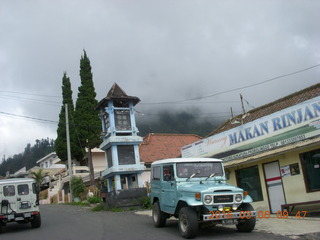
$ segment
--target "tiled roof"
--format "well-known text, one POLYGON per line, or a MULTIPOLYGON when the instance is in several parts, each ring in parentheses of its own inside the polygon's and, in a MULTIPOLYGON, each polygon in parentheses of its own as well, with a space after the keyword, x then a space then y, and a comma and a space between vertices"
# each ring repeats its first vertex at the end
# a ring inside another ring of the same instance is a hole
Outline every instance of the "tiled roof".
POLYGON ((140 100, 138 97, 132 96, 128 96, 122 88, 120 88, 120 86, 115 83, 114 83, 110 90, 109 91, 106 97, 101 100, 96 107, 96 109, 100 109, 101 107, 105 107, 107 106, 107 102, 111 100, 117 100, 119 101, 124 100, 128 100, 132 101, 134 105, 141 101, 140 100))
POLYGON ((143 142, 139 145, 140 158, 141 162, 150 163, 154 161, 169 158, 175 158, 181 156, 181 147, 192 143, 200 140, 202 137, 192 134, 171 134, 151 133, 144 137, 143 142))
POLYGON ((207 137, 220 133, 239 126, 240 125, 233 122, 236 120, 244 124, 255 120, 271 114, 302 102, 306 101, 315 97, 320 96, 320 83, 314 85, 300 91, 294 93, 275 101, 270 103, 251 110, 245 113, 246 114, 241 114, 230 119, 223 124, 208 135, 207 137))

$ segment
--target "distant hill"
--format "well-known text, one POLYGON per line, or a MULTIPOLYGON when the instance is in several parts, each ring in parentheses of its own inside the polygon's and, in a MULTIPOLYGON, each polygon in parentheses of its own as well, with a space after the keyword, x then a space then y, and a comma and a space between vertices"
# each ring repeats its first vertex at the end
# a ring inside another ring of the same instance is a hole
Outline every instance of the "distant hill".
POLYGON ((30 143, 25 147, 25 149, 23 153, 16 154, 13 156, 3 160, 3 161, 0 165, 0 174, 1 176, 5 176, 8 170, 11 174, 15 172, 25 166, 26 166, 27 170, 35 166, 37 161, 45 156, 51 152, 55 151, 54 146, 54 140, 52 139, 47 138, 47 139, 36 140, 35 143, 36 142, 32 147, 30 143))

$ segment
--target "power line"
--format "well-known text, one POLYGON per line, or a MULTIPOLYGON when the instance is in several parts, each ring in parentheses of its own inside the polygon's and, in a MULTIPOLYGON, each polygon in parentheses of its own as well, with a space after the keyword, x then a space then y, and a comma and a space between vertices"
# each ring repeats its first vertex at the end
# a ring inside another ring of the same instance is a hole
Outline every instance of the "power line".
POLYGON ((5 95, 1 95, 0 93, 0 98, 4 98, 8 99, 19 100, 17 101, 21 100, 34 102, 48 104, 56 106, 60 106, 57 104, 61 104, 59 102, 49 101, 36 99, 26 98, 13 96, 5 95))
POLYGON ((44 122, 51 123, 58 123, 58 121, 49 120, 45 119, 43 119, 32 117, 20 115, 10 113, 2 112, 0 110, 0 114, 1 114, 13 117, 18 117, 27 119, 32 120, 44 122))
POLYGON ((183 100, 173 101, 166 102, 144 103, 140 103, 146 105, 167 104, 173 104, 180 103, 188 101, 200 100, 201 99, 208 98, 231 92, 248 88, 259 85, 276 80, 282 78, 300 73, 320 66, 320 64, 317 64, 310 67, 293 72, 286 74, 285 74, 269 79, 253 84, 242 87, 240 87, 224 91, 209 95, 200 97, 187 99, 183 100))
POLYGON ((0 90, 0 92, 7 93, 21 94, 24 95, 38 96, 45 97, 60 98, 61 98, 61 96, 51 95, 38 94, 34 93, 19 92, 15 91, 8 91, 0 90))
MULTIPOLYGON (((230 113, 228 112, 218 112, 204 113, 200 112, 196 114, 197 118, 199 115, 207 115, 205 116, 213 115, 217 116, 226 117, 230 115, 230 113)), ((182 112, 176 113, 148 113, 142 112, 135 110, 136 113, 141 116, 149 115, 150 116, 158 116, 166 114, 171 115, 177 115, 181 113, 182 112)), ((234 113, 240 113, 238 114, 242 113, 239 111, 234 113)), ((192 111, 190 114, 193 115, 194 115, 192 111)))

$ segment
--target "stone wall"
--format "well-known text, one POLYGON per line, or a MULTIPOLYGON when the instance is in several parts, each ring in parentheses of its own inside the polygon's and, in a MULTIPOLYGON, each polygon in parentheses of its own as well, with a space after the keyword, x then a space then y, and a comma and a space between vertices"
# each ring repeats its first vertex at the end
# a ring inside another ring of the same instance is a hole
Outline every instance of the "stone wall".
POLYGON ((145 188, 134 188, 136 189, 120 190, 114 191, 107 193, 106 202, 107 207, 124 207, 141 206, 142 204, 142 199, 143 199, 148 196, 147 195, 147 189, 145 188))

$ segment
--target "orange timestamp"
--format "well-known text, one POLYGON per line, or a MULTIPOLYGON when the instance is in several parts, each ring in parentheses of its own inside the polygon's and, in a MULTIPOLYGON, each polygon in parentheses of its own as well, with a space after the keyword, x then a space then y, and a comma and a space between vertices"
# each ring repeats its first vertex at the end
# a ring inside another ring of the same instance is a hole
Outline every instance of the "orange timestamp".
MULTIPOLYGON (((260 219, 264 219, 262 218, 268 219, 272 216, 271 215, 270 211, 257 211, 259 212, 245 211, 236 212, 228 211, 229 212, 221 211, 210 211, 211 215, 212 214, 209 218, 210 219, 229 219, 236 218, 245 219, 249 219, 253 217, 256 217, 260 219), (237 216, 239 217, 234 217, 237 216)), ((279 219, 287 219, 289 216, 289 212, 287 211, 277 211, 275 216, 279 219)), ((300 219, 304 219, 306 217, 307 211, 299 211, 293 216, 300 219)))

